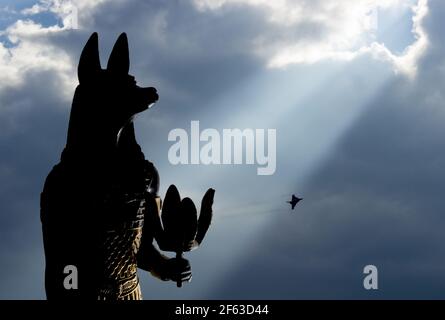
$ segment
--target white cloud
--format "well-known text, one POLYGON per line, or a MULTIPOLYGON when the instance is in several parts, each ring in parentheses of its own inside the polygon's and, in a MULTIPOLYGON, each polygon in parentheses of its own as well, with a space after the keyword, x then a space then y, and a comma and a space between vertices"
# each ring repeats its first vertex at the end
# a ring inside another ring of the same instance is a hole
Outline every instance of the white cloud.
POLYGON ((428 37, 427 33, 424 29, 422 23, 428 12, 428 0, 419 0, 418 4, 413 9, 413 27, 412 31, 416 41, 407 47, 402 55, 398 56, 394 54, 383 45, 372 43, 376 47, 381 49, 373 51, 377 52, 381 51, 384 57, 389 60, 395 65, 397 69, 412 76, 417 73, 417 62, 418 60, 428 47, 428 37))
MULTIPOLYGON (((418 59, 428 45, 428 39, 422 25, 423 19, 429 10, 427 0, 419 0, 417 6, 413 7, 413 33, 416 40, 400 55, 396 55, 384 45, 373 40, 372 8, 406 7, 414 0, 340 0, 335 2, 322 0, 303 0, 299 1, 283 0, 194 0, 195 7, 204 14, 210 10, 222 10, 226 8, 263 10, 265 19, 258 28, 258 33, 248 33, 249 38, 239 42, 244 46, 242 51, 255 54, 263 58, 269 67, 278 68, 300 63, 315 63, 324 59, 350 60, 360 55, 367 54, 393 64, 396 70, 412 76, 416 73, 418 59)), ((60 78, 61 94, 68 100, 72 94, 72 90, 77 81, 74 75, 76 62, 72 61, 68 53, 53 41, 54 36, 70 29, 67 13, 74 7, 78 13, 79 29, 101 28, 95 25, 100 13, 101 17, 108 13, 103 12, 101 5, 109 3, 116 9, 121 0, 42 0, 21 12, 25 17, 6 28, 0 34, 11 42, 12 46, 0 42, 0 86, 4 91, 6 87, 18 85, 26 81, 27 72, 52 71, 60 78), (43 12, 51 12, 62 20, 62 25, 44 26, 33 20, 34 15, 43 12)), ((178 52, 190 47, 194 40, 193 33, 186 36, 168 37, 168 8, 158 14, 144 35, 156 40, 157 45, 163 47, 179 47, 178 52)))
POLYGON ((32 6, 33 7, 26 8, 21 11, 22 14, 27 15, 33 15, 41 13, 49 10, 49 6, 45 5, 41 3, 37 3, 32 6))
POLYGON ((5 90, 11 86, 17 86, 23 83, 26 79, 28 72, 51 71, 59 77, 60 81, 60 93, 64 98, 69 99, 72 94, 72 91, 77 81, 72 75, 75 74, 75 65, 71 60, 67 52, 56 46, 51 40, 51 36, 68 30, 72 28, 71 21, 69 14, 75 10, 82 13, 79 20, 80 24, 89 20, 94 12, 94 8, 108 0, 85 1, 87 0, 41 0, 30 8, 26 8, 20 12, 26 16, 31 16, 44 12, 51 12, 62 20, 62 26, 56 25, 45 27, 31 19, 18 20, 0 33, 12 43, 12 46, 8 46, 4 43, 0 42, 0 89, 5 90))
MULTIPOLYGON (((95 8, 96 8, 100 5, 112 0, 89 0, 91 1, 83 0, 41 0, 31 7, 23 9, 21 13, 26 16, 32 16, 44 12, 50 12, 62 20, 63 28, 65 29, 69 29, 73 28, 73 19, 76 19, 74 28, 77 29, 79 21, 85 26, 89 25, 94 19, 95 8)), ((124 1, 122 0, 116 0, 113 2, 124 1)))
POLYGON ((313 63, 326 59, 350 60, 359 55, 369 52, 372 56, 392 62, 396 70, 412 76, 416 74, 416 61, 423 52, 428 44, 427 37, 422 27, 422 21, 428 10, 427 0, 419 0, 417 5, 412 7, 413 13, 413 34, 415 38, 415 42, 407 48, 402 55, 393 54, 384 44, 376 42, 374 35, 376 27, 377 10, 390 8, 405 9, 412 6, 413 0, 357 0, 353 1, 345 0, 336 1, 316 0, 303 0, 299 1, 285 0, 268 1, 264 0, 194 0, 195 6, 202 12, 209 10, 222 10, 229 7, 252 7, 264 11, 267 21, 271 26, 276 28, 277 33, 259 35, 253 42, 254 49, 257 54, 267 59, 270 67, 285 67, 290 64, 307 63, 313 63), (295 30, 305 30, 295 36, 295 30))
POLYGON ((82 11, 87 12, 92 9, 103 3, 104 3, 110 0, 89 0, 91 1, 83 0, 40 0, 35 4, 31 7, 23 9, 21 13, 25 15, 33 15, 44 12, 51 12, 56 14, 60 16, 63 16, 71 12, 72 8, 74 7, 82 11))
POLYGON ((10 86, 16 86, 22 84, 26 79, 27 72, 38 71, 46 71, 51 70, 55 72, 59 75, 62 82, 62 87, 67 89, 73 85, 67 74, 72 74, 72 65, 68 55, 63 51, 57 50, 45 36, 52 33, 59 32, 63 28, 56 26, 46 28, 30 20, 20 20, 7 28, 3 33, 14 44, 11 48, 0 43, 0 87, 5 90, 10 86))

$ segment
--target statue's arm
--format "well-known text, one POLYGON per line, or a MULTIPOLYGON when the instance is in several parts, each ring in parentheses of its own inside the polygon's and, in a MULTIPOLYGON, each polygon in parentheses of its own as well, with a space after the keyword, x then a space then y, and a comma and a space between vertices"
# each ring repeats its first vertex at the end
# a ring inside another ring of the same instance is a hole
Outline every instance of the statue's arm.
MULTIPOLYGON (((137 259, 138 268, 150 272, 154 276, 159 279, 164 280, 168 280, 163 275, 163 270, 169 258, 160 253, 155 247, 153 243, 149 243, 149 239, 145 239, 147 240, 142 242, 138 252, 137 259)), ((147 237, 147 235, 144 236, 147 237)))

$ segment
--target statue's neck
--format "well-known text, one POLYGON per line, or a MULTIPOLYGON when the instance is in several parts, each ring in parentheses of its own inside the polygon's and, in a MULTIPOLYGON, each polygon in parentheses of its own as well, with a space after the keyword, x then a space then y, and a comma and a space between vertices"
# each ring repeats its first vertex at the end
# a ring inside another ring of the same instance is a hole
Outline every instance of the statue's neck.
POLYGON ((102 122, 96 120, 98 117, 93 118, 83 114, 75 109, 75 105, 73 107, 70 118, 67 138, 66 149, 70 150, 70 155, 81 158, 87 158, 91 161, 101 161, 106 158, 112 157, 116 151, 116 145, 120 128, 109 125, 108 121, 105 120, 102 122), (108 125, 104 127, 103 122, 108 125))

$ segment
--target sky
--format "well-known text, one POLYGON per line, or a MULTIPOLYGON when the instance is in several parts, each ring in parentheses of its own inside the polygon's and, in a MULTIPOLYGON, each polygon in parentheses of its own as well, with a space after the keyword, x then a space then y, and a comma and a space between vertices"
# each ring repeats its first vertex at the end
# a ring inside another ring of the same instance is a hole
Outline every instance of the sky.
POLYGON ((159 103, 135 119, 138 140, 147 158, 154 162, 160 172, 162 196, 170 184, 176 184, 182 196, 190 196, 198 205, 208 187, 216 189, 213 223, 201 247, 185 256, 192 264, 193 280, 181 288, 139 272, 145 299, 445 299, 445 246, 445 218, 443 214, 445 179, 444 121, 445 45, 441 33, 444 28, 445 2, 438 0, 293 0, 179 0, 173 1, 149 0, 69 0, 15 1, 1 0, 0 8, 0 299, 44 299, 44 259, 38 199, 46 176, 57 162, 64 147, 72 97, 77 83, 77 65, 81 50, 92 32, 98 31, 101 61, 104 68, 113 44, 121 32, 127 32, 130 47, 131 71, 141 86, 156 86, 160 96, 159 103), (274 175, 258 176, 255 165, 172 165, 168 158, 168 133, 177 127, 189 131, 192 120, 199 120, 201 129, 275 129, 277 134, 276 169, 274 175), (363 268, 374 264, 378 270, 378 290, 365 290, 363 268), (292 212, 286 201, 294 193, 304 198, 292 212))

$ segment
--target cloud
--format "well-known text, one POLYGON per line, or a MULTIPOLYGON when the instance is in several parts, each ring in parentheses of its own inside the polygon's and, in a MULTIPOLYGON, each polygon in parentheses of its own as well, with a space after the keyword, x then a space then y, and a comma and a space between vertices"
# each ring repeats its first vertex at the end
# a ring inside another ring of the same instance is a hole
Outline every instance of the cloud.
MULTIPOLYGON (((428 11, 428 0, 420 0, 413 8, 413 33, 416 40, 400 55, 393 54, 384 44, 373 41, 373 32, 372 15, 378 8, 405 7, 409 6, 410 0, 378 0, 341 1, 334 4, 323 1, 305 1, 221 0, 194 0, 195 7, 203 16, 209 11, 221 11, 225 18, 237 22, 238 29, 234 30, 228 46, 215 46, 227 55, 227 50, 241 50, 247 55, 254 55, 264 60, 269 67, 280 68, 295 64, 315 63, 326 59, 343 60, 350 60, 364 54, 369 54, 378 59, 388 61, 394 65, 395 70, 411 76, 415 76, 418 60, 428 45, 428 39, 423 29, 422 22, 428 11), (242 22, 237 18, 238 14, 243 15, 246 22, 242 22), (252 15, 247 14, 250 9, 252 15)), ((0 84, 4 87, 21 84, 28 71, 51 70, 58 74, 63 85, 62 93, 68 98, 75 83, 72 78, 76 62, 65 49, 55 43, 54 39, 72 31, 68 17, 75 7, 78 17, 78 26, 81 30, 90 28, 98 21, 103 24, 113 17, 118 21, 122 18, 117 15, 116 8, 129 8, 136 7, 137 2, 99 0, 95 1, 73 0, 42 0, 32 6, 21 11, 25 15, 25 19, 20 19, 2 31, 1 35, 9 40, 12 45, 0 44, 0 84), (63 24, 44 27, 32 17, 43 12, 50 12, 60 19, 63 24), (108 14, 97 15, 102 9, 108 14)), ((145 31, 149 34, 144 37, 159 48, 168 46, 169 54, 173 51, 179 52, 183 55, 199 55, 200 48, 210 35, 204 30, 197 30, 196 26, 190 25, 196 34, 188 34, 187 38, 172 33, 176 24, 172 17, 182 18, 168 7, 153 14, 147 11, 150 6, 140 6, 140 14, 133 12, 136 21, 143 21, 142 14, 148 15, 145 31), (172 46, 178 47, 172 50, 172 46)), ((216 28, 226 28, 217 16, 212 16, 216 28)), ((195 16, 200 22, 202 18, 188 8, 186 12, 195 16)), ((218 54, 215 50, 212 54, 218 54)))
POLYGON ((55 46, 47 39, 53 33, 59 32, 61 28, 56 26, 45 28, 35 22, 28 20, 24 21, 20 20, 7 28, 4 33, 14 45, 8 48, 4 44, 0 44, 0 84, 1 90, 8 90, 8 88, 22 85, 25 82, 29 72, 44 72, 50 70, 59 76, 62 83, 62 90, 63 94, 68 94, 68 90, 73 86, 72 80, 68 78, 68 74, 72 73, 73 67, 68 55, 63 51, 57 50, 55 46))
POLYGON ((9 46, 4 42, 0 42, 0 90, 7 90, 11 87, 22 85, 30 72, 44 72, 51 71, 58 76, 61 83, 58 92, 67 99, 72 93, 73 87, 77 81, 72 76, 75 69, 75 63, 71 58, 68 52, 53 42, 54 38, 61 36, 73 29, 71 16, 73 12, 77 15, 80 9, 82 13, 81 18, 77 19, 81 26, 87 21, 91 21, 91 15, 99 5, 104 4, 105 0, 90 1, 76 0, 42 0, 30 7, 22 10, 23 19, 19 19, 0 32, 0 35, 9 41, 9 46), (31 17, 43 12, 49 12, 62 21, 62 25, 55 24, 45 27, 31 17))
MULTIPOLYGON (((76 66, 81 49, 91 32, 98 31, 103 66, 118 34, 126 30, 130 39, 131 70, 141 85, 155 85, 162 95, 159 104, 136 121, 138 136, 146 154, 160 169, 163 189, 171 183, 179 184, 181 192, 197 200, 206 187, 215 185, 217 190, 215 223, 203 247, 190 255, 195 275, 192 284, 181 289, 141 277, 145 296, 151 298, 315 297, 370 297, 355 285, 363 280, 360 270, 370 260, 382 266, 391 287, 387 297, 404 297, 404 285, 398 274, 407 275, 427 296, 440 296, 439 272, 435 266, 441 266, 441 199, 443 158, 442 150, 444 97, 442 88, 445 66, 442 38, 444 7, 439 1, 419 1, 412 14, 415 42, 398 56, 373 38, 372 21, 359 22, 357 17, 367 17, 369 7, 409 9, 406 1, 284 1, 137 1, 72 1, 78 9, 80 29, 74 30, 63 23, 62 1, 41 1, 23 12, 21 17, 1 32, 8 41, 0 44, 0 125, 3 129, 0 139, 0 178, 9 182, 0 188, 1 266, 13 286, 0 288, 1 297, 43 297, 43 255, 38 217, 38 198, 45 176, 57 160, 65 142, 70 101, 77 81, 76 66), (168 131, 176 127, 188 128, 191 119, 202 120, 203 126, 277 127, 279 149, 277 174, 266 180, 257 179, 253 168, 173 167, 167 163, 168 131), (305 199, 297 215, 291 216, 277 210, 276 193, 302 189, 305 199), (326 145, 338 122, 342 122, 356 120, 334 146, 326 145), (319 166, 301 174, 306 162, 313 163, 310 153, 320 153, 319 166), (57 23, 43 23, 41 13, 50 13, 59 18, 57 23), (303 189, 301 175, 308 175, 303 189), (26 272, 25 266, 33 265, 32 271, 26 272), (406 81, 406 75, 417 75, 406 81), (391 68, 401 72, 393 75, 391 68)), ((412 287, 412 295, 421 296, 412 287)))
POLYGON ((393 54, 383 43, 375 42, 375 32, 378 27, 378 10, 383 9, 394 8, 401 11, 407 7, 411 7, 412 1, 408 0, 382 0, 338 1, 334 3, 325 1, 291 1, 285 0, 275 1, 253 0, 194 0, 195 4, 200 11, 222 11, 231 9, 236 10, 252 7, 263 11, 265 18, 273 31, 265 34, 259 33, 252 42, 253 48, 257 54, 266 58, 270 67, 285 67, 292 64, 313 63, 326 59, 343 60, 350 60, 360 55, 368 53, 377 58, 390 61, 396 70, 413 77, 416 72, 416 63, 419 57, 426 48, 428 41, 425 33, 422 28, 422 21, 427 13, 428 5, 427 0, 419 0, 416 6, 412 6, 414 42, 400 55, 393 54))
POLYGON ((92 10, 99 5, 104 3, 110 0, 95 0, 91 1, 81 0, 41 0, 32 6, 21 10, 21 14, 32 16, 44 12, 51 12, 57 15, 62 17, 72 12, 73 8, 75 8, 78 10, 87 12, 90 10, 92 10))

